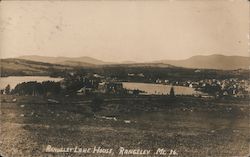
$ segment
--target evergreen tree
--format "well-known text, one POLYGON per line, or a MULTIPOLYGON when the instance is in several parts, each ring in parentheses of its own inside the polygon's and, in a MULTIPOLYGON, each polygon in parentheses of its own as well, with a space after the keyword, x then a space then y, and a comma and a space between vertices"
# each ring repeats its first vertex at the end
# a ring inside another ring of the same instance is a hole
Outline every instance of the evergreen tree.
POLYGON ((10 94, 10 85, 8 84, 5 88, 5 92, 6 94, 10 94))
POLYGON ((175 97, 175 94, 174 89, 175 88, 171 87, 170 92, 170 97, 175 97))

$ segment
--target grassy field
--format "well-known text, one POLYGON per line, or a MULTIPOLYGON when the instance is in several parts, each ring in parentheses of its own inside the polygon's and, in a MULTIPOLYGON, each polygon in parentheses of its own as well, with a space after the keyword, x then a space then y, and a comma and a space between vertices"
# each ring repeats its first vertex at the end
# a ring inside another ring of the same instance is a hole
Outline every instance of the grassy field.
MULTIPOLYGON (((2 156, 33 156, 91 156, 98 157, 119 156, 119 147, 131 149, 137 148, 151 150, 152 154, 144 156, 168 156, 168 154, 164 155, 156 155, 152 153, 159 148, 164 148, 168 153, 171 149, 176 151, 179 154, 174 156, 226 156, 247 156, 249 149, 250 136, 249 131, 249 100, 207 100, 199 98, 183 97, 178 97, 174 100, 162 97, 146 97, 106 98, 102 105, 102 110, 93 115, 90 108, 91 100, 84 98, 57 99, 61 103, 48 103, 47 99, 39 97, 22 97, 1 95, 1 129, 0 152, 2 156), (46 152, 46 148, 49 144, 54 147, 76 147, 87 148, 100 147, 109 149, 113 149, 113 154, 93 153, 56 153, 46 152), (13 102, 14 97, 17 101, 13 102)), ((128 157, 133 155, 122 155, 128 157)))

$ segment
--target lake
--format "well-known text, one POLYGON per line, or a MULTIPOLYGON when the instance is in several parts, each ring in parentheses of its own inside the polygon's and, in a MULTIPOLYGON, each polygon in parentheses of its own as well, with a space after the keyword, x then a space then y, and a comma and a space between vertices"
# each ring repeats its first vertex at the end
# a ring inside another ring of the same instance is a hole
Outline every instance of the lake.
MULTIPOLYGON (((141 83, 127 82, 123 82, 123 87, 126 89, 131 90, 135 90, 137 89, 143 91, 147 92, 142 94, 149 95, 166 95, 170 93, 171 85, 156 84, 150 83, 141 83)), ((188 95, 201 94, 201 92, 197 91, 193 88, 181 86, 173 86, 176 95, 188 95)))
POLYGON ((15 88, 16 85, 23 82, 37 81, 38 82, 49 81, 53 81, 57 82, 63 80, 63 78, 55 78, 47 76, 10 76, 8 77, 1 77, 0 80, 0 89, 3 89, 9 84, 12 89, 15 88))

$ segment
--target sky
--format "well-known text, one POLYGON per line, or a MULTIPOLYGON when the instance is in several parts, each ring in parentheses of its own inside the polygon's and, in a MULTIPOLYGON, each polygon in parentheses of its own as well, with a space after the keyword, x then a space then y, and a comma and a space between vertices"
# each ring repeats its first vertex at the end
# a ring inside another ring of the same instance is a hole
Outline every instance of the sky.
POLYGON ((184 59, 196 55, 202 55, 219 54, 230 55, 249 56, 248 46, 249 36, 249 2, 246 0, 161 0, 154 1, 146 0, 126 0, 114 1, 110 0, 96 1, 81 1, 77 0, 67 1, 58 1, 49 0, 47 1, 4 1, 0 2, 0 58, 6 58, 27 55, 58 56, 76 57, 83 56, 87 56, 106 61, 147 61, 169 59, 184 59))

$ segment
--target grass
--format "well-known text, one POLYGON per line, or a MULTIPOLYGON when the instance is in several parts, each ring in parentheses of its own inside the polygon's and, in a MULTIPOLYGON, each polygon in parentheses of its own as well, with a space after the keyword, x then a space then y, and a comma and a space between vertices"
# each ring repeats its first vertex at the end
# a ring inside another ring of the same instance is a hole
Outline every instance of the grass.
POLYGON ((1 138, 0 153, 5 156, 84 156, 92 156, 96 157, 109 156, 104 154, 54 153, 46 153, 45 149, 48 144, 57 147, 92 147, 97 146, 114 149, 116 153, 112 156, 117 156, 119 147, 148 149, 155 150, 158 148, 164 148, 169 151, 172 149, 176 150, 179 156, 242 156, 247 154, 250 139, 248 123, 249 117, 249 111, 248 100, 207 100, 198 98, 186 97, 178 97, 174 101, 164 97, 136 97, 116 98, 106 97, 102 105, 102 109, 93 116, 90 106, 91 103, 88 98, 78 97, 63 99, 58 97, 60 104, 47 103, 47 99, 40 97, 22 97, 1 95, 1 100, 6 100, 1 105, 1 138), (114 117, 117 119, 105 119, 100 117, 114 117), (17 99, 17 102, 12 102, 13 97, 17 99))

